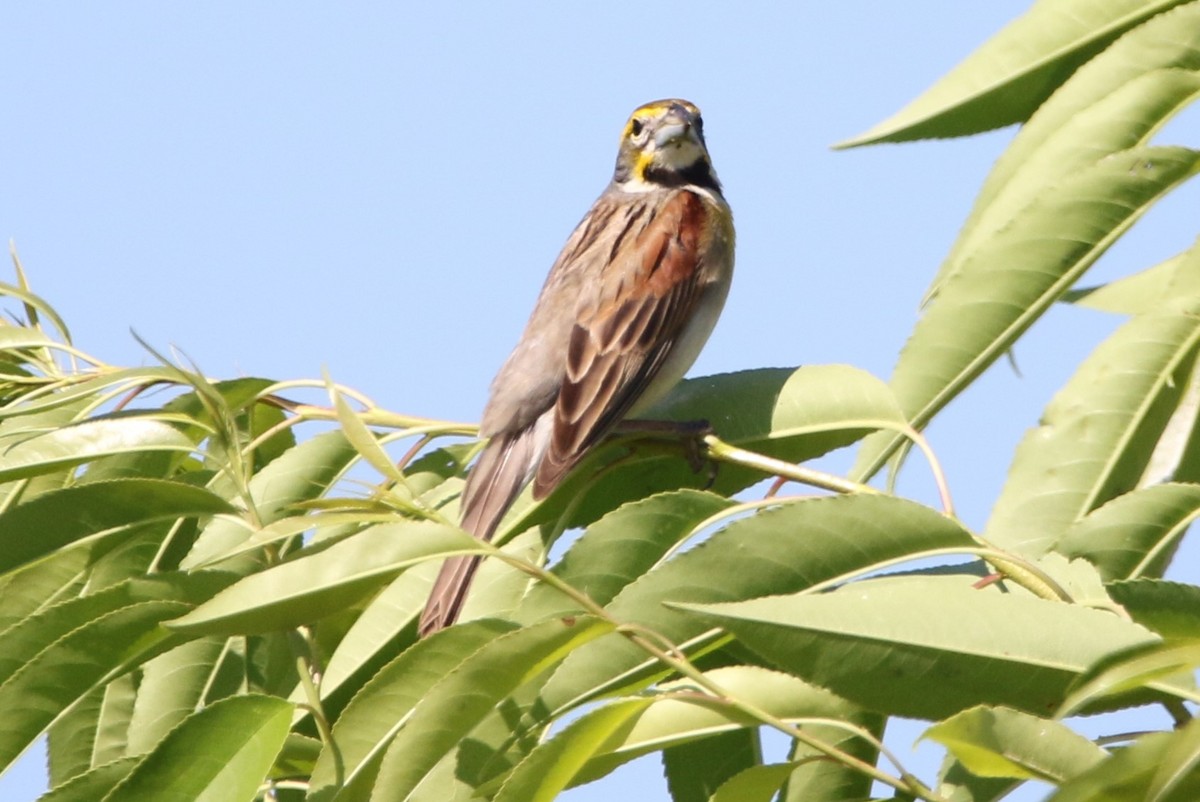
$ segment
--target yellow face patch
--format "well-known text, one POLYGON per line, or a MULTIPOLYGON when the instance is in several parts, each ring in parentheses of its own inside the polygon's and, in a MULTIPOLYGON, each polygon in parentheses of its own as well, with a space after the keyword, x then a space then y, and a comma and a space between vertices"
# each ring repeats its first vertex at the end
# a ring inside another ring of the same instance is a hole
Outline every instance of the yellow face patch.
POLYGON ((645 104, 633 111, 624 128, 615 179, 626 191, 645 191, 665 185, 677 185, 679 181, 704 186, 720 187, 708 166, 708 157, 704 142, 699 109, 692 103, 679 99, 664 99, 645 104))
POLYGON ((624 129, 623 136, 629 138, 636 136, 637 132, 646 124, 665 113, 673 106, 681 106, 694 116, 700 116, 700 110, 693 104, 687 101, 676 99, 663 99, 644 104, 633 112, 624 129))

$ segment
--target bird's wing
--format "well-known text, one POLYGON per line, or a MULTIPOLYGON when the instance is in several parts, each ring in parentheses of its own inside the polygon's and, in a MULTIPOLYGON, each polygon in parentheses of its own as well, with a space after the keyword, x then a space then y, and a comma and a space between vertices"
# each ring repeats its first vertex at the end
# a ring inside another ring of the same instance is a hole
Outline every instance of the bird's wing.
POLYGON ((699 195, 681 190, 663 198, 648 196, 644 202, 648 208, 640 215, 631 210, 626 220, 637 218, 636 224, 623 226, 615 236, 599 279, 598 304, 583 309, 568 336, 565 375, 555 402, 553 426, 549 446, 534 477, 533 494, 539 498, 551 491, 594 443, 615 426, 652 384, 661 367, 681 335, 702 292, 702 258, 709 212, 699 195))

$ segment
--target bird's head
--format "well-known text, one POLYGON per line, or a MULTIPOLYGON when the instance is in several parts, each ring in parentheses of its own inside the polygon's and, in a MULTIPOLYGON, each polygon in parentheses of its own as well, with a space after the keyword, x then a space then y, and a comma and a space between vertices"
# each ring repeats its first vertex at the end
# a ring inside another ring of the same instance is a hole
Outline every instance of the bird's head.
POLYGON ((720 186, 711 165, 704 138, 701 111, 693 104, 683 99, 665 99, 645 104, 633 112, 623 131, 613 181, 624 190, 635 192, 664 187, 693 186, 719 192, 720 186))

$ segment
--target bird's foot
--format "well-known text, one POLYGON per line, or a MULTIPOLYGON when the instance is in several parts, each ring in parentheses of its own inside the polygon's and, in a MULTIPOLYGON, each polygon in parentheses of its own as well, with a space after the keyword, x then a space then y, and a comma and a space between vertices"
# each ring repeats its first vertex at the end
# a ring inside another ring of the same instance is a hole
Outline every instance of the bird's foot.
POLYGON ((678 439, 683 449, 685 458, 694 473, 707 472, 707 478, 704 488, 709 489, 715 481, 717 474, 717 462, 708 458, 704 437, 714 433, 713 426, 706 420, 677 421, 659 420, 635 420, 623 420, 616 428, 617 433, 626 434, 660 436, 667 436, 678 439))

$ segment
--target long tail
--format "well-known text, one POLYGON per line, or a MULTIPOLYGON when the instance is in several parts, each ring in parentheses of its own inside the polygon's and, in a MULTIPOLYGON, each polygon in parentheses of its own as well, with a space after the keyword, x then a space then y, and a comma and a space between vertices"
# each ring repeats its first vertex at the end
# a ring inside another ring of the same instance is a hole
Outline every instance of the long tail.
MULTIPOLYGON (((496 436, 486 447, 468 477, 462 498, 462 527, 481 540, 490 541, 501 519, 529 479, 536 457, 535 434, 532 427, 524 431, 496 436)), ((457 620, 481 558, 477 556, 447 558, 435 582, 419 624, 419 634, 423 637, 451 625, 457 620)))

